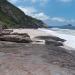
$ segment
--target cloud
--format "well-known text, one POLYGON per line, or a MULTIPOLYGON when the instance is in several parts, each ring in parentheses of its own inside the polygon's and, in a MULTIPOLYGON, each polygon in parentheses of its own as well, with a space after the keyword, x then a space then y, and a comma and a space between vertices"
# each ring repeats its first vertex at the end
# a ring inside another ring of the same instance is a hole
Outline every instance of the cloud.
POLYGON ((61 2, 68 3, 68 2, 72 2, 74 0, 58 0, 61 2))
POLYGON ((32 3, 37 3, 38 2, 42 5, 46 4, 48 1, 49 0, 31 0, 32 3))
POLYGON ((35 8, 31 7, 18 7, 23 11, 24 11, 25 14, 33 17, 44 21, 44 20, 48 20, 50 18, 43 12, 38 12, 35 8))
POLYGON ((45 21, 49 20, 48 21, 56 22, 65 23, 75 23, 75 19, 67 19, 63 17, 51 17, 47 15, 43 12, 37 12, 39 11, 32 7, 18 7, 23 11, 24 11, 25 14, 33 17, 41 20, 45 21))
POLYGON ((33 15, 35 16, 32 16, 36 18, 44 21, 49 19, 49 17, 42 12, 38 13, 33 15))
POLYGON ((66 20, 63 18, 57 17, 53 17, 51 18, 50 19, 50 20, 55 21, 61 22, 65 22, 66 20))
POLYGON ((44 4, 48 3, 49 0, 40 0, 41 4, 42 5, 46 5, 44 4))
POLYGON ((10 2, 15 3, 19 0, 8 0, 10 2))
POLYGON ((30 0, 33 2, 31 3, 36 3, 36 0, 30 0))
POLYGON ((52 17, 51 16, 50 21, 63 23, 75 23, 75 19, 68 19, 60 17, 52 17))
POLYGON ((8 0, 8 1, 13 3, 20 2, 29 2, 33 4, 39 3, 37 4, 43 5, 47 3, 49 1, 47 0, 8 0))
POLYGON ((30 16, 32 16, 32 14, 34 14, 38 11, 32 7, 19 7, 24 13, 30 16))

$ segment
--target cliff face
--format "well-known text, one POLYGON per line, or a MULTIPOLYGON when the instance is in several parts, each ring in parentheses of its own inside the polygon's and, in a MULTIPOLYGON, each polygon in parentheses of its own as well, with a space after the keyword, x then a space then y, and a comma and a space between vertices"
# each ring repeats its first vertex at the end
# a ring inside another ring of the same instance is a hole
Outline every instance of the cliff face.
POLYGON ((25 13, 21 11, 21 10, 10 3, 6 0, 0 0, 0 24, 3 25, 10 27, 14 27, 18 28, 22 27, 21 28, 27 27, 25 28, 32 28, 41 27, 45 27, 45 24, 40 20, 38 20, 29 16, 25 15, 25 13))

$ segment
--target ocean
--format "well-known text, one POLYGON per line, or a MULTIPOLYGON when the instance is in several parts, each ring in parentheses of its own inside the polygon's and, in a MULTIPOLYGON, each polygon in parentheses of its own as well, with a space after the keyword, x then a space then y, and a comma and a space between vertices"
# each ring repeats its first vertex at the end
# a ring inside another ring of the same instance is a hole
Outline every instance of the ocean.
POLYGON ((73 29, 68 29, 56 28, 43 29, 45 28, 41 29, 38 30, 40 30, 48 33, 61 38, 67 40, 64 42, 64 46, 65 45, 74 49, 75 49, 75 30, 73 29))
POLYGON ((67 34, 75 36, 75 30, 73 29, 74 30, 70 29, 66 29, 54 28, 49 29, 57 32, 61 34, 66 34, 67 36, 67 34))

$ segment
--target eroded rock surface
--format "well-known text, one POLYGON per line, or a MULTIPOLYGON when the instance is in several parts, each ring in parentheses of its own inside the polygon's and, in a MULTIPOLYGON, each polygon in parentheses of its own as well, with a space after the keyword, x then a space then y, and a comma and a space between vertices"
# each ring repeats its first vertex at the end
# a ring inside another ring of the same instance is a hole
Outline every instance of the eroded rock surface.
POLYGON ((27 33, 21 34, 23 33, 19 34, 21 33, 8 33, 4 34, 2 33, 0 37, 0 41, 4 41, 15 42, 26 43, 30 43, 31 41, 30 37, 27 33))
POLYGON ((65 65, 70 64, 75 64, 75 58, 73 57, 72 56, 72 55, 63 49, 60 48, 54 47, 56 46, 52 47, 52 46, 39 45, 29 44, 16 43, 8 42, 2 42, 1 40, 0 45, 0 75, 75 75, 74 68, 75 68, 74 65, 72 70, 70 66, 68 67, 60 66, 60 64, 65 63, 65 65), (68 59, 72 59, 72 61, 70 60, 68 59), (57 49, 56 51, 56 48, 58 48, 57 49), (64 62, 61 62, 62 61, 64 62))

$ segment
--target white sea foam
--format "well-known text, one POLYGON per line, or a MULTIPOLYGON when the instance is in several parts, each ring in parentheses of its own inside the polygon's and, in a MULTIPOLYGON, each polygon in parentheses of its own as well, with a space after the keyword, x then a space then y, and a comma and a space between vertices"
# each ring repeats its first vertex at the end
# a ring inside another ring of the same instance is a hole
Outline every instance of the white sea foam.
POLYGON ((74 35, 66 34, 65 30, 64 33, 62 33, 55 31, 47 29, 38 29, 40 30, 48 33, 61 38, 67 40, 64 44, 67 46, 68 46, 75 49, 75 36, 74 35))
POLYGON ((63 29, 57 28, 53 28, 50 30, 56 31, 56 32, 65 34, 74 35, 75 37, 75 30, 69 29, 63 29))

